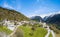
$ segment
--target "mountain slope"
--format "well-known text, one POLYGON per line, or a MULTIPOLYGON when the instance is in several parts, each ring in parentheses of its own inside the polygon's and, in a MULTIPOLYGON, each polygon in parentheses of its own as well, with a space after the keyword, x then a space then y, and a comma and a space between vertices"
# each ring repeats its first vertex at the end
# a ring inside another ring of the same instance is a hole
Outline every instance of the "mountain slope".
POLYGON ((17 12, 17 11, 4 8, 0 7, 0 20, 5 20, 3 19, 12 20, 20 21, 23 20, 21 21, 26 20, 30 20, 28 18, 19 12, 17 12))
POLYGON ((54 14, 56 15, 51 15, 44 21, 47 23, 51 24, 55 24, 56 28, 60 29, 60 14, 54 14))
POLYGON ((39 16, 33 16, 35 17, 31 17, 31 21, 32 20, 40 22, 41 21, 42 23, 43 19, 39 16))

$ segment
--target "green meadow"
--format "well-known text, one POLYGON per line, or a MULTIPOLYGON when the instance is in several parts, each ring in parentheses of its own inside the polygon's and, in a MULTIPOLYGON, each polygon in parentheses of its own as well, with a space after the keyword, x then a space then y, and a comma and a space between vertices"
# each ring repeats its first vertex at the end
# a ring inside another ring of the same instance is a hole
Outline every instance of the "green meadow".
POLYGON ((35 29, 29 26, 20 26, 19 28, 23 31, 24 35, 24 37, 45 37, 46 33, 47 35, 47 30, 41 27, 36 27, 35 29))

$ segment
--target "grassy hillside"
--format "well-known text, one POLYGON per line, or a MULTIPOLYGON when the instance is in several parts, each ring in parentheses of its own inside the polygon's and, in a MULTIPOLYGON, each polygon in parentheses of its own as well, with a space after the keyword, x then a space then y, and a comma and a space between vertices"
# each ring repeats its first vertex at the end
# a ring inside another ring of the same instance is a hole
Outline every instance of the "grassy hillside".
POLYGON ((34 29, 29 26, 21 26, 18 28, 22 29, 23 33, 24 33, 24 37, 45 37, 46 33, 47 35, 47 30, 43 29, 45 28, 38 27, 34 29))
POLYGON ((0 7, 0 20, 5 20, 3 19, 12 20, 20 21, 23 20, 21 21, 26 20, 30 20, 28 18, 19 12, 14 10, 4 8, 0 7))

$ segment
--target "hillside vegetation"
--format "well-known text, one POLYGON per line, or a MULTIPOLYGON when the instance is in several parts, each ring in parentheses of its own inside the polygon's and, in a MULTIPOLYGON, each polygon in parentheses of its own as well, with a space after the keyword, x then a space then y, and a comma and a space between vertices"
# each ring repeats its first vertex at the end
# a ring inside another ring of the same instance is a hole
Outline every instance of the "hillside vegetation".
POLYGON ((46 33, 47 35, 47 30, 43 28, 36 25, 33 27, 34 26, 30 26, 26 25, 28 26, 24 25, 26 26, 20 26, 19 28, 23 31, 24 35, 24 37, 45 37, 46 33))
POLYGON ((7 19, 8 20, 13 20, 18 21, 29 20, 28 18, 19 12, 14 10, 4 8, 0 7, 0 21, 3 20, 7 19))
POLYGON ((13 32, 11 30, 4 26, 0 26, 0 32, 5 32, 7 34, 11 34, 13 32))

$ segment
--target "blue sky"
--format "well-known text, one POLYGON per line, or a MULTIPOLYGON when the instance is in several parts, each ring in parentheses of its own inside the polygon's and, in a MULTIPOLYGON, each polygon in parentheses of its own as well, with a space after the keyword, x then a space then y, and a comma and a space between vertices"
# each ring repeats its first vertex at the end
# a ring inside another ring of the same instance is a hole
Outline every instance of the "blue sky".
POLYGON ((51 14, 60 13, 60 0, 0 0, 0 6, 7 8, 16 10, 22 13, 23 14, 28 17, 35 16, 37 15, 43 17, 51 14))

